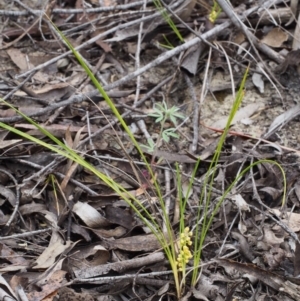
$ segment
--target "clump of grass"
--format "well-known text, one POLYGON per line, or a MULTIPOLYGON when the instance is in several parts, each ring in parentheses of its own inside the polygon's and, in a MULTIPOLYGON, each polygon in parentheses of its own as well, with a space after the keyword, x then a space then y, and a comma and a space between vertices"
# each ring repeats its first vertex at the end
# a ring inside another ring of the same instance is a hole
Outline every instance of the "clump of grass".
MULTIPOLYGON (((227 124, 221 137, 211 164, 204 180, 196 222, 196 226, 192 232, 185 224, 186 204, 200 163, 199 159, 195 165, 186 195, 183 195, 181 189, 181 178, 178 165, 176 175, 177 181, 178 193, 180 200, 180 215, 179 238, 177 242, 171 221, 166 209, 160 186, 138 143, 112 101, 84 62, 80 55, 58 29, 55 28, 64 41, 73 52, 74 55, 99 91, 126 132, 134 145, 139 152, 143 161, 145 162, 155 187, 155 190, 159 201, 162 217, 166 226, 165 232, 154 215, 149 212, 138 199, 134 197, 119 184, 109 177, 98 170, 83 158, 77 152, 66 145, 38 124, 11 105, 2 100, 2 102, 12 108, 26 120, 37 128, 42 133, 52 141, 54 145, 41 140, 20 131, 4 123, 0 123, 0 127, 8 130, 67 158, 72 160, 93 173, 120 196, 124 200, 125 200, 138 216, 156 237, 163 248, 173 273, 177 296, 181 298, 185 290, 187 271, 187 266, 190 260, 193 259, 192 275, 190 285, 196 286, 199 276, 199 269, 201 265, 201 254, 206 236, 214 217, 230 190, 249 169, 262 162, 267 162, 275 164, 279 166, 284 176, 284 172, 278 163, 267 160, 263 160, 256 162, 242 171, 241 173, 229 187, 213 209, 212 213, 208 215, 214 178, 220 154, 232 120, 243 98, 244 89, 247 73, 246 71, 238 93, 229 116, 227 124), (209 189, 204 205, 204 197, 206 185, 209 189), (203 221, 199 224, 201 216, 203 221)), ((176 107, 168 108, 165 103, 156 105, 154 112, 152 115, 161 126, 160 135, 161 139, 167 142, 172 137, 178 137, 174 128, 168 131, 164 129, 164 125, 167 120, 171 120, 175 125, 178 118, 182 120, 183 116, 176 107)), ((155 142, 147 147, 156 147, 155 142)), ((284 178, 284 187, 286 187, 285 176, 284 178)))

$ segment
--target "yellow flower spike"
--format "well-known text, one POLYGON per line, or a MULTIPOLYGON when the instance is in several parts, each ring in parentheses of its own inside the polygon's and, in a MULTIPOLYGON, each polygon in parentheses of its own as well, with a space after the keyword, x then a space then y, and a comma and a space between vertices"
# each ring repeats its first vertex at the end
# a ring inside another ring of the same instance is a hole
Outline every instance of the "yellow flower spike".
POLYGON ((186 267, 186 265, 193 256, 190 250, 190 246, 192 245, 192 239, 191 241, 192 233, 192 232, 189 227, 185 227, 182 232, 182 233, 179 234, 179 250, 176 262, 179 271, 184 271, 186 267))

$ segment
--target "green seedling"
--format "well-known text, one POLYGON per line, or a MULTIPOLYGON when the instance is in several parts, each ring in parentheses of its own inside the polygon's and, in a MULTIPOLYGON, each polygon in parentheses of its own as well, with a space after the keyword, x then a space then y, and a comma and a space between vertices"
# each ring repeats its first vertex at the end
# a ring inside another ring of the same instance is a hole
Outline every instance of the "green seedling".
POLYGON ((142 145, 146 150, 153 153, 159 144, 160 140, 161 139, 167 143, 169 143, 171 137, 176 139, 180 137, 178 135, 176 132, 176 128, 172 128, 164 129, 165 123, 169 120, 175 125, 177 125, 177 120, 180 119, 184 119, 184 115, 183 114, 179 112, 179 108, 175 106, 168 108, 164 100, 162 103, 156 103, 154 106, 154 111, 153 113, 149 113, 148 116, 151 117, 156 118, 155 121, 156 123, 160 123, 160 132, 158 140, 156 144, 154 142, 151 137, 147 140, 148 144, 149 145, 142 145))

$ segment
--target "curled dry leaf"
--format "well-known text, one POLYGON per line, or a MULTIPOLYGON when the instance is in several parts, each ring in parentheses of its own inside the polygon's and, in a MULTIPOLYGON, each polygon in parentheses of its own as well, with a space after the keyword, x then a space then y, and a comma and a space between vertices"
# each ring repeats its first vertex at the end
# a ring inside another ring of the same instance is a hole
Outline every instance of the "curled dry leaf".
POLYGON ((86 267, 87 263, 91 265, 101 265, 107 263, 108 260, 110 255, 109 254, 108 250, 106 250, 103 246, 99 245, 93 245, 89 246, 86 246, 77 248, 73 248, 72 261, 74 258, 77 268, 79 263, 82 267, 86 267), (92 257, 92 261, 88 259, 92 257))
POLYGON ((233 196, 232 195, 231 199, 234 200, 239 210, 244 211, 250 211, 250 209, 247 203, 244 199, 240 194, 238 194, 233 196))
POLYGON ((239 233, 235 232, 232 232, 231 234, 234 239, 238 240, 239 244, 239 248, 241 253, 244 257, 250 261, 253 261, 254 259, 254 257, 251 250, 249 245, 248 242, 244 236, 239 233))
POLYGON ((22 216, 27 215, 38 212, 45 211, 46 211, 46 207, 47 208, 45 204, 41 204, 33 202, 24 205, 19 208, 19 211, 22 216))
POLYGON ((284 240, 283 236, 282 238, 277 237, 273 231, 267 227, 265 227, 263 228, 264 234, 264 240, 267 244, 272 245, 277 245, 281 244, 284 240))
POLYGON ((110 224, 98 211, 88 204, 87 203, 77 202, 74 206, 72 211, 88 226, 92 228, 95 228, 107 226, 110 224))
POLYGON ((15 300, 19 300, 18 299, 10 286, 2 276, 1 274, 0 276, 0 286, 1 284, 0 293, 0 299, 3 300, 13 300, 13 297, 15 300))
POLYGON ((280 196, 282 194, 282 190, 277 189, 272 187, 265 187, 263 188, 262 188, 258 191, 261 191, 265 193, 271 198, 272 202, 277 200, 280 196))
POLYGON ((257 73, 253 73, 252 77, 252 81, 253 83, 258 89, 260 93, 264 93, 264 84, 263 77, 262 75, 257 73))

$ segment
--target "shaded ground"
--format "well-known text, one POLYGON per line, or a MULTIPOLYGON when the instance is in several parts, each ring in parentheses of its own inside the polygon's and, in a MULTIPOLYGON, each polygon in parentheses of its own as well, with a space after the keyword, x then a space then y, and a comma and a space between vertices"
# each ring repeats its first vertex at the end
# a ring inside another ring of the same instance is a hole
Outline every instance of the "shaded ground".
MULTIPOLYGON (((122 127, 116 122, 111 110, 74 57, 67 50, 50 22, 43 14, 44 10, 72 44, 76 46, 96 77, 108 93, 139 143, 145 145, 150 137, 157 146, 152 150, 143 147, 166 202, 175 237, 179 236, 179 194, 175 163, 179 163, 182 178, 181 189, 185 192, 197 158, 201 158, 185 214, 185 225, 195 231, 197 224, 197 210, 209 202, 208 217, 226 190, 243 170, 259 160, 267 160, 248 170, 230 190, 217 213, 207 234, 202 252, 201 277, 192 290, 188 276, 182 300, 300 300, 299 283, 299 246, 298 233, 300 229, 299 192, 299 89, 297 32, 293 15, 297 15, 297 4, 293 0, 290 8, 278 1, 276 8, 271 1, 232 1, 235 13, 250 28, 242 30, 241 25, 227 23, 236 19, 224 8, 214 24, 208 21, 213 3, 184 2, 185 7, 170 6, 183 20, 173 19, 187 43, 180 42, 152 3, 137 2, 91 1, 54 1, 46 7, 43 1, 0 1, 0 96, 27 115, 69 147, 76 151, 99 171, 108 176, 138 199, 162 226, 161 210, 151 177, 135 147, 122 127), (250 66, 242 104, 236 115, 224 144, 214 177, 212 192, 205 181, 221 134, 224 129, 243 75, 250 66), (176 135, 167 142, 160 138, 160 125, 149 115, 157 103, 163 102, 170 108, 175 105, 185 117, 176 124, 166 121, 164 129, 176 128, 176 135), (205 35, 206 42, 200 43, 192 30, 205 35), (286 173, 286 194, 282 171, 286 173)), ((90 171, 6 129, 0 131, 0 188, 1 262, 1 298, 22 300, 144 300, 177 299, 171 268, 157 240, 138 216, 118 194, 90 171)), ((0 121, 43 141, 53 144, 48 137, 2 102, 0 109, 0 121)), ((200 217, 199 230, 203 225, 203 216, 200 217)))

